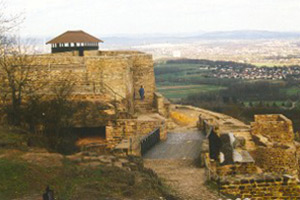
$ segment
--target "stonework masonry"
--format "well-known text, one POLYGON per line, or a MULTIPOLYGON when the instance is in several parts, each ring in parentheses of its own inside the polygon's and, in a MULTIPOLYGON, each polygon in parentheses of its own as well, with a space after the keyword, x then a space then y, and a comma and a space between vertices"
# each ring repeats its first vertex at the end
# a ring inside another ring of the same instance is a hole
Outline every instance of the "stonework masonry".
POLYGON ((131 150, 131 154, 139 156, 141 155, 141 149, 140 144, 135 141, 140 141, 143 137, 144 136, 159 128, 160 130, 160 138, 161 140, 165 140, 167 136, 167 126, 166 122, 163 118, 159 119, 156 117, 152 117, 154 118, 140 119, 122 119, 115 121, 110 122, 106 127, 106 139, 109 141, 115 141, 119 139, 117 138, 125 138, 133 142, 129 144, 129 149, 131 150))
POLYGON ((282 115, 255 115, 255 121, 248 126, 237 120, 225 115, 205 110, 202 111, 199 117, 198 128, 202 130, 207 134, 213 132, 219 137, 227 133, 233 133, 234 137, 239 138, 235 141, 245 141, 244 145, 234 145, 235 152, 248 152, 255 162, 244 162, 238 159, 232 164, 222 165, 219 160, 212 160, 209 156, 209 148, 204 146, 209 143, 204 140, 203 156, 202 160, 207 170, 208 179, 216 182, 221 193, 241 198, 260 199, 300 199, 299 164, 299 154, 300 145, 294 141, 294 135, 291 120, 282 115))
POLYGON ((76 84, 74 94, 89 95, 100 95, 102 88, 109 87, 115 95, 117 99, 125 98, 132 102, 133 102, 135 98, 138 99, 138 90, 142 84, 145 89, 145 101, 152 106, 155 89, 155 82, 154 77, 152 55, 135 52, 123 51, 125 52, 106 52, 99 52, 99 56, 87 56, 83 57, 75 56, 65 56, 66 53, 61 54, 59 53, 35 57, 32 70, 33 79, 43 80, 51 84, 55 84, 60 81, 61 77, 66 78, 66 75, 71 76, 70 81, 72 81, 76 84))
POLYGON ((231 177, 224 179, 220 180, 219 185, 220 183, 220 191, 223 193, 232 195, 243 199, 248 198, 252 200, 257 200, 280 199, 284 200, 291 199, 300 199, 300 182, 295 178, 288 176, 281 176, 270 174, 263 174, 261 175, 251 175, 239 177, 238 176, 233 178, 231 177))
POLYGON ((266 137, 274 142, 282 143, 293 142, 294 140, 294 135, 292 123, 289 119, 282 115, 255 115, 255 121, 251 123, 251 133, 254 135, 258 134, 262 135, 266 137))
POLYGON ((298 160, 296 154, 296 147, 294 141, 294 134, 292 126, 292 122, 283 115, 255 115, 255 122, 251 122, 251 133, 258 141, 258 146, 252 153, 255 160, 257 160, 256 164, 260 167, 266 172, 274 172, 282 174, 298 175, 298 160))
POLYGON ((55 95, 55 91, 59 88, 65 86, 67 82, 72 89, 71 95, 67 97, 74 102, 78 102, 81 108, 74 116, 73 123, 74 127, 89 127, 106 126, 106 138, 112 148, 123 140, 129 138, 138 141, 140 137, 147 134, 157 128, 161 128, 161 140, 166 138, 165 117, 168 117, 169 108, 168 110, 169 103, 159 94, 154 92, 156 90, 152 57, 151 55, 136 51, 86 51, 84 56, 78 56, 78 52, 69 52, 32 56, 32 61, 30 69, 29 78, 36 94, 43 94, 45 99, 48 99, 55 95), (147 113, 158 113, 162 116, 150 119, 139 119, 139 115, 147 113), (145 98, 141 100, 138 91, 142 85, 145 90, 145 98))

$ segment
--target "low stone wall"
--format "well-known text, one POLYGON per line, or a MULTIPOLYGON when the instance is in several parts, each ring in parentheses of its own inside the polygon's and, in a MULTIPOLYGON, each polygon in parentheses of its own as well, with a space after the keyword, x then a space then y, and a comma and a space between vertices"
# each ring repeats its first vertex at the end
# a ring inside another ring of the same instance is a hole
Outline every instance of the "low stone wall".
POLYGON ((116 137, 123 138, 142 136, 146 135, 156 129, 159 128, 161 129, 161 138, 163 141, 166 137, 166 132, 165 121, 157 120, 148 120, 128 119, 120 119, 122 120, 118 120, 115 122, 110 122, 106 127, 106 136, 107 140, 110 140, 116 137))
POLYGON ((220 176, 241 175, 242 174, 254 174, 259 172, 260 171, 256 165, 254 164, 256 163, 235 163, 237 164, 230 165, 218 166, 216 169, 216 173, 220 176))
POLYGON ((205 111, 199 117, 198 128, 208 132, 212 131, 221 136, 227 132, 231 132, 237 137, 243 136, 246 141, 242 148, 250 153, 255 162, 249 163, 236 163, 222 166, 216 161, 211 161, 208 153, 204 153, 204 161, 209 180, 212 180, 218 183, 218 187, 221 193, 241 198, 260 199, 300 199, 299 165, 300 145, 295 143, 291 120, 282 115, 255 115, 255 121, 251 125, 250 129, 243 125, 225 116, 215 113, 210 114, 210 111, 205 111), (248 146, 249 140, 253 145, 248 146))
POLYGON ((294 141, 294 137, 293 128, 291 120, 288 119, 282 115, 255 115, 255 122, 251 122, 251 134, 255 135, 259 134, 264 136, 268 138, 273 142, 277 142, 281 143, 286 142, 292 142, 294 141))
POLYGON ((280 174, 287 174, 297 176, 299 168, 298 163, 298 159, 296 153, 296 147, 294 143, 294 136, 292 124, 291 120, 282 115, 278 114, 279 115, 255 115, 255 122, 251 122, 251 133, 256 140, 257 148, 252 151, 251 154, 254 158, 258 166, 265 172, 270 172, 280 174))
POLYGON ((154 95, 154 106, 155 106, 158 113, 163 116, 167 118, 169 118, 170 114, 170 102, 166 99, 159 93, 155 92, 154 95))
POLYGON ((258 174, 260 175, 234 177, 227 177, 219 181, 219 189, 222 194, 232 195, 243 199, 246 198, 250 198, 251 200, 274 199, 300 199, 300 183, 297 179, 287 176, 281 176, 266 174, 258 174))
POLYGON ((286 149, 282 148, 270 147, 266 147, 258 146, 256 150, 250 152, 252 156, 256 162, 256 165, 260 167, 265 172, 270 172, 280 174, 287 174, 297 176, 299 167, 298 164, 298 160, 296 156, 296 149, 292 148, 286 149))
POLYGON ((165 140, 167 136, 167 129, 165 120, 149 120, 127 119, 119 119, 121 120, 111 121, 106 127, 106 139, 110 144, 111 148, 113 148, 119 144, 123 139, 129 139, 131 142, 130 146, 127 148, 131 149, 131 154, 139 156, 141 155, 140 142, 143 136, 147 135, 153 131, 158 128, 160 129, 160 138, 161 140, 165 140))
MULTIPOLYGON (((116 51, 98 51, 97 54, 99 56, 112 56, 127 55, 132 55, 143 54, 142 52, 138 51, 122 50, 118 50, 116 51)), ((95 52, 91 53, 94 54, 95 54, 95 52)), ((87 53, 86 55, 88 55, 87 53)))

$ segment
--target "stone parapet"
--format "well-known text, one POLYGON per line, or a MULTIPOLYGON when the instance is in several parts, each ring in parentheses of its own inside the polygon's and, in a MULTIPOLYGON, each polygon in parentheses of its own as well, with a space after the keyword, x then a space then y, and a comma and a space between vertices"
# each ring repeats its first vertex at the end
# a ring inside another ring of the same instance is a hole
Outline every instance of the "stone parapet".
POLYGON ((241 176, 231 177, 225 177, 219 181, 219 189, 222 194, 231 195, 244 199, 245 198, 250 198, 251 200, 274 199, 280 199, 284 200, 289 199, 300 199, 300 182, 296 179, 292 177, 288 176, 281 176, 269 174, 260 174, 258 175, 241 176))
POLYGON ((264 136, 273 142, 282 143, 293 142, 294 140, 294 136, 292 123, 289 119, 282 115, 255 115, 255 122, 251 122, 251 134, 255 135, 259 134, 264 136))
POLYGON ((255 160, 256 161, 256 165, 260 167, 264 172, 276 173, 279 174, 288 174, 290 175, 297 176, 299 167, 298 164, 298 159, 296 155, 296 148, 292 148, 286 147, 288 148, 274 147, 268 147, 258 146, 255 150, 251 152, 251 154, 255 160))
POLYGON ((167 118, 169 118, 170 114, 170 103, 164 96, 157 92, 155 92, 154 95, 154 104, 158 113, 163 116, 167 118))
POLYGON ((167 136, 167 125, 165 119, 121 119, 114 121, 110 121, 106 127, 106 140, 114 144, 111 146, 115 146, 119 144, 121 140, 125 139, 131 141, 129 149, 130 149, 129 153, 135 155, 139 156, 141 155, 140 142, 143 137, 143 136, 147 135, 158 128, 160 129, 160 140, 165 140, 167 136))

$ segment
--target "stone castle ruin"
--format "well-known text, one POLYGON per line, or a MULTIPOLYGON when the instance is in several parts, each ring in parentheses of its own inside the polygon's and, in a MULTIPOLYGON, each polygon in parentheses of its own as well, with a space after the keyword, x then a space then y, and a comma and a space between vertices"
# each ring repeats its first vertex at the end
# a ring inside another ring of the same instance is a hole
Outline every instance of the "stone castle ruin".
POLYGON ((224 194, 231 195, 242 198, 261 199, 300 199, 299 162, 299 144, 294 141, 294 134, 291 120, 282 115, 255 115, 255 119, 250 126, 228 116, 208 111, 202 111, 199 117, 198 128, 204 131, 207 139, 203 144, 203 148, 202 159, 207 171, 208 179, 215 181, 217 183, 219 191, 224 194))
POLYGON ((72 120, 75 130, 83 135, 95 135, 103 137, 100 143, 94 140, 86 144, 83 140, 79 144, 89 145, 93 148, 97 148, 97 145, 113 150, 119 148, 126 153, 140 155, 140 142, 141 138, 157 129, 160 129, 160 139, 166 139, 166 118, 168 115, 168 102, 159 94, 155 92, 156 87, 155 82, 152 56, 138 51, 98 51, 98 43, 102 41, 82 31, 69 31, 48 42, 52 47, 52 54, 38 55, 33 57, 30 78, 36 85, 44 85, 38 92, 46 95, 50 98, 53 94, 53 89, 61 86, 67 83, 72 86, 72 91, 68 98, 75 102, 83 102, 85 103, 81 111, 77 112, 72 120), (142 85, 145 90, 145 98, 141 100, 138 91, 142 85))
MULTIPOLYGON (((119 152, 123 154, 142 155, 158 141, 166 139, 168 126, 170 122, 170 103, 160 94, 156 92, 153 64, 152 56, 138 51, 98 51, 99 43, 104 42, 82 31, 69 31, 47 42, 52 45, 52 54, 32 56, 32 65, 29 77, 37 88, 36 93, 43 94, 44 98, 50 98, 55 95, 59 87, 70 87, 71 92, 66 98, 80 106, 71 120, 74 132, 81 136, 77 143, 84 150, 119 152), (145 99, 140 99, 139 90, 142 85, 145 90, 145 99)), ((208 179, 216 183, 220 193, 242 198, 261 199, 300 199, 300 168, 300 144, 294 141, 294 134, 291 120, 282 115, 256 115, 254 121, 249 125, 226 115, 188 106, 183 107, 199 112, 198 128, 207 136, 202 145, 202 163, 206 170, 208 179)))

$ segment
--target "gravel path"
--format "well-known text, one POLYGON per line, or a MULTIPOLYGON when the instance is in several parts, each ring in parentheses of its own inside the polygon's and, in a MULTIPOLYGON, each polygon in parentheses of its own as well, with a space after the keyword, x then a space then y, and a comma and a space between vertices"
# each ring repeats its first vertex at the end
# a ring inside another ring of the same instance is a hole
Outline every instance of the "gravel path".
POLYGON ((201 150, 201 143, 204 137, 204 135, 193 129, 186 133, 179 132, 173 133, 169 133, 166 141, 162 141, 156 145, 145 154, 144 157, 146 159, 197 159, 200 154, 201 150))
POLYGON ((168 139, 159 143, 150 150, 144 157, 144 163, 145 167, 150 168, 156 172, 173 191, 175 196, 176 196, 183 200, 216 200, 220 199, 216 193, 211 191, 204 185, 206 178, 204 168, 195 167, 194 161, 199 157, 201 150, 201 143, 204 137, 203 135, 194 128, 177 129, 168 135, 168 139))

